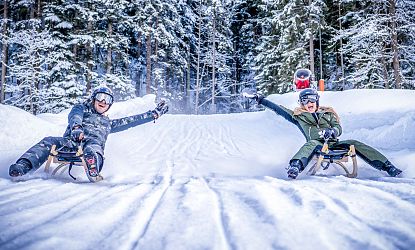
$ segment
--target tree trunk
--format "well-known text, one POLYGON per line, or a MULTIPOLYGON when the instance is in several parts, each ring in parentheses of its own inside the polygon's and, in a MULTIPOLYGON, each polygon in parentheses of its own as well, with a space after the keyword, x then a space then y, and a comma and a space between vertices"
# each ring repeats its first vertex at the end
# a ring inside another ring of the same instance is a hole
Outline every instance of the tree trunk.
MULTIPOLYGON (((310 27, 310 38, 309 42, 310 58, 310 70, 315 76, 314 71, 314 40, 313 33, 311 29, 311 24, 310 27)), ((311 8, 312 2, 312 0, 309 0, 309 5, 311 8)), ((309 18, 310 24, 312 18, 310 14, 309 18)))
MULTIPOLYGON (((142 86, 141 77, 141 71, 139 70, 141 67, 141 65, 138 65, 138 69, 135 73, 136 89, 136 96, 141 96, 141 90, 142 86)), ((141 40, 141 34, 138 34, 137 49, 137 58, 141 63, 140 59, 141 55, 141 45, 142 47, 141 40)))
POLYGON ((188 47, 188 52, 187 69, 185 85, 185 99, 186 101, 185 106, 186 112, 190 111, 190 94, 191 76, 191 59, 190 44, 188 47))
MULTIPOLYGON (((112 49, 111 44, 108 44, 107 55, 107 61, 106 70, 107 74, 111 74, 112 66, 112 49)), ((108 37, 110 38, 112 37, 113 25, 111 20, 108 20, 108 37)))
POLYGON ((147 34, 146 41, 146 94, 150 94, 151 92, 151 35, 149 34, 147 34))
MULTIPOLYGON (((93 91, 91 91, 92 85, 91 87, 92 75, 93 57, 93 48, 92 44, 88 43, 87 46, 87 59, 86 57, 88 70, 87 75, 86 92, 89 93, 93 91)), ((93 24, 91 20, 89 20, 87 26, 88 34, 91 34, 92 32, 92 26, 93 24)))
POLYGON ((383 68, 383 76, 385 84, 384 83, 385 89, 389 89, 390 88, 389 83, 388 68, 388 64, 386 60, 385 61, 385 56, 384 51, 386 51, 386 47, 384 45, 384 48, 382 52, 382 56, 381 60, 383 68))
MULTIPOLYGON (((6 66, 8 62, 8 46, 7 41, 6 39, 2 39, 3 44, 2 45, 2 56, 3 54, 2 63, 2 71, 0 87, 0 103, 4 103, 5 97, 6 78, 6 74, 7 70, 6 66)), ((3 30, 3 35, 7 36, 7 29, 8 9, 8 2, 9 1, 5 0, 2 2, 4 3, 3 16, 4 23, 3 30)))
POLYGON ((195 113, 197 116, 199 107, 198 108, 199 102, 200 82, 201 78, 200 77, 200 66, 201 46, 201 24, 202 20, 201 11, 201 7, 202 2, 200 0, 199 5, 199 13, 198 32, 198 44, 197 53, 196 78, 195 100, 195 113))
MULTIPOLYGON (((342 47, 343 47, 342 40, 342 38, 340 38, 340 59, 341 63, 342 79, 342 90, 345 90, 345 78, 344 61, 342 47)), ((338 4, 339 18, 339 26, 340 32, 342 29, 342 21, 340 17, 341 17, 341 5, 340 0, 338 4)))
POLYGON ((43 31, 44 27, 44 21, 42 8, 43 6, 43 2, 42 0, 38 0, 37 9, 37 16, 39 20, 40 18, 41 22, 41 28, 43 31))
MULTIPOLYGON (((35 102, 39 103, 39 88, 40 84, 39 80, 40 72, 40 64, 39 66, 40 61, 39 58, 34 62, 33 67, 35 70, 32 85, 31 83, 30 96, 30 105, 31 113, 35 115, 36 115, 38 110, 38 106, 35 102)), ((37 7, 35 2, 32 2, 30 6, 30 18, 33 22, 36 16, 37 19, 39 17, 36 15, 37 7)), ((38 57, 39 53, 43 53, 45 52, 35 51, 38 52, 33 54, 33 58, 38 57)), ((36 27, 36 30, 34 26, 33 25, 32 29, 37 31, 35 32, 40 32, 40 27, 36 27)))
POLYGON ((212 113, 216 113, 215 100, 215 90, 216 80, 215 76, 216 72, 216 64, 215 66, 216 60, 216 47, 215 49, 216 43, 216 39, 215 32, 216 34, 215 28, 216 30, 215 23, 216 25, 215 20, 216 15, 215 11, 215 7, 214 6, 213 14, 212 33, 212 88, 211 86, 212 92, 212 96, 211 111, 212 113))
POLYGON ((30 15, 30 19, 33 20, 35 17, 35 11, 37 8, 36 9, 35 4, 36 3, 32 2, 30 4, 30 11, 29 9, 30 13, 29 11, 30 15))
MULTIPOLYGON (((154 68, 156 69, 160 68, 158 64, 158 55, 157 57, 158 49, 158 40, 159 39, 155 38, 155 43, 154 58, 154 68)), ((152 78, 156 80, 154 80, 154 85, 153 87, 156 95, 158 95, 159 82, 158 78, 152 78)), ((158 17, 156 19, 155 28, 157 31, 158 25, 158 17)))
POLYGON ((400 73, 399 57, 398 52, 398 40, 396 26, 396 0, 389 0, 389 10, 391 18, 392 41, 392 45, 393 61, 392 59, 394 73, 395 83, 396 81, 395 88, 398 88, 397 89, 401 88, 402 81, 400 73))

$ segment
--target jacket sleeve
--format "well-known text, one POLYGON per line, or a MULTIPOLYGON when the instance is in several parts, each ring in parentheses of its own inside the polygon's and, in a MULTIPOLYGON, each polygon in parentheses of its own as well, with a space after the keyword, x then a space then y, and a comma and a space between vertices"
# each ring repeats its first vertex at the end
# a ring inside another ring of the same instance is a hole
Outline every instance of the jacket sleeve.
POLYGON ((154 120, 154 117, 152 111, 148 111, 145 113, 131 116, 117 119, 111 120, 111 129, 110 133, 113 133, 123 131, 128 129, 145 123, 150 122, 154 120))
POLYGON ((305 137, 307 138, 307 137, 304 130, 301 126, 299 122, 295 119, 293 117, 293 111, 281 105, 278 105, 264 98, 258 100, 258 103, 272 110, 277 114, 281 116, 293 124, 298 127, 298 128, 305 137))
POLYGON ((290 122, 296 125, 299 123, 297 121, 293 119, 293 111, 284 107, 280 105, 278 105, 264 98, 261 98, 258 103, 272 110, 277 114, 281 116, 290 122))
POLYGON ((84 105, 80 104, 76 104, 78 105, 73 106, 68 116, 68 128, 71 129, 76 126, 82 126, 82 123, 84 111, 84 105))
POLYGON ((336 135, 337 137, 341 135, 342 133, 342 129, 341 125, 335 116, 336 115, 332 115, 330 122, 331 127, 336 130, 337 135, 336 135))

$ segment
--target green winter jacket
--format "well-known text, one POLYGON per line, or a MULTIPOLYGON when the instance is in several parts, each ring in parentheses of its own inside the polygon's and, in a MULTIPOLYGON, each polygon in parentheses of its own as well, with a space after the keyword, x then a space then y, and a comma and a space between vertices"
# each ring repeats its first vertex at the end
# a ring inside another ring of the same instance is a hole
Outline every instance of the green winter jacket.
POLYGON ((342 132, 342 128, 340 124, 339 118, 337 114, 332 107, 319 107, 317 112, 313 113, 310 113, 300 107, 296 108, 295 110, 291 110, 280 105, 275 104, 265 98, 258 100, 260 105, 261 104, 269 108, 289 121, 294 124, 298 127, 305 137, 307 141, 316 140, 323 141, 319 134, 324 128, 332 128, 336 130, 338 136, 340 136, 342 132))

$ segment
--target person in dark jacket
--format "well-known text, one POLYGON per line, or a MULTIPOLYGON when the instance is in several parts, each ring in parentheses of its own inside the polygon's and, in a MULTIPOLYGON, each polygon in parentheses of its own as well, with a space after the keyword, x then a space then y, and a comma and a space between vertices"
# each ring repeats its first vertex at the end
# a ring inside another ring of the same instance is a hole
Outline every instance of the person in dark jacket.
POLYGON ((328 139, 329 147, 344 148, 349 148, 350 145, 354 145, 356 150, 357 155, 374 168, 385 171, 392 177, 399 175, 402 171, 394 166, 385 156, 375 149, 363 143, 356 140, 346 140, 340 141, 337 139, 342 133, 342 129, 339 117, 332 107, 323 107, 319 106, 319 100, 320 96, 316 90, 308 88, 303 90, 299 94, 299 100, 300 106, 293 110, 284 107, 276 104, 266 99, 261 95, 254 93, 245 92, 244 96, 255 100, 260 104, 272 110, 276 113, 297 126, 306 138, 306 142, 292 158, 289 163, 289 167, 287 173, 289 178, 295 179, 304 169, 317 151, 321 149, 325 139, 328 139))
POLYGON ((27 151, 13 164, 9 167, 9 174, 12 178, 24 175, 30 171, 34 171, 40 167, 48 158, 52 145, 56 145, 57 149, 74 143, 82 143, 83 147, 84 156, 90 176, 94 177, 98 176, 103 167, 104 159, 104 149, 107 138, 110 133, 122 131, 135 126, 155 120, 168 111, 168 107, 164 102, 160 102, 155 109, 145 113, 117 119, 110 120, 106 114, 113 103, 114 99, 111 89, 105 86, 95 88, 88 100, 84 103, 75 105, 71 110, 68 116, 68 124, 63 137, 46 137, 32 147, 27 151))

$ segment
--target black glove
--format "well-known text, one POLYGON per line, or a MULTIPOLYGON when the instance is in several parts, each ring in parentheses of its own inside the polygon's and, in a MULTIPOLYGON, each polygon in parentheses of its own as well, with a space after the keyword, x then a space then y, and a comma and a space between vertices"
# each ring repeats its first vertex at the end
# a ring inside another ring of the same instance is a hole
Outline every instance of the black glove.
POLYGON ((242 90, 242 95, 243 97, 255 100, 258 104, 261 104, 261 100, 265 97, 263 96, 255 91, 255 90, 248 88, 246 88, 242 90))
POLYGON ((322 130, 321 130, 319 134, 321 135, 319 136, 325 140, 328 140, 332 138, 335 139, 337 138, 337 133, 335 129, 331 128, 326 128, 322 130))
POLYGON ((169 108, 168 107, 165 101, 163 100, 159 102, 154 110, 152 111, 154 119, 157 119, 164 114, 167 113, 169 108))
POLYGON ((76 126, 72 129, 71 134, 71 139, 76 142, 81 142, 83 140, 84 136, 84 132, 82 127, 80 126, 76 126))
POLYGON ((246 88, 242 90, 242 96, 246 98, 253 99, 256 101, 258 101, 259 96, 256 92, 255 90, 248 88, 246 88))

